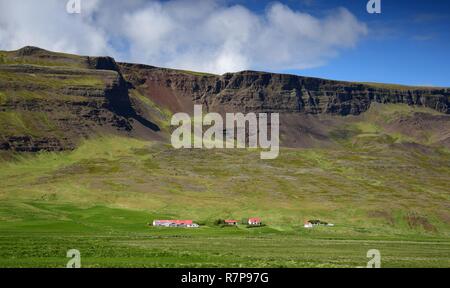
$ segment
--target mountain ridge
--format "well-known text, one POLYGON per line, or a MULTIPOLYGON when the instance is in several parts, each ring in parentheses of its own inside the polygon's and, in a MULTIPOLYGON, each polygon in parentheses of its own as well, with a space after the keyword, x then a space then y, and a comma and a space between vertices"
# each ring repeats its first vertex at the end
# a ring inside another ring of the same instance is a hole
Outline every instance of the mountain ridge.
POLYGON ((447 114, 450 114, 450 90, 446 88, 428 88, 400 89, 377 88, 364 84, 314 78, 286 74, 246 71, 221 75, 199 75, 177 70, 162 68, 137 66, 133 64, 119 63, 126 78, 136 86, 142 85, 146 83, 155 89, 172 90, 168 92, 179 95, 169 95, 175 97, 192 96, 192 100, 197 104, 203 104, 215 112, 232 112, 236 111, 245 112, 301 112, 311 114, 329 113, 343 115, 357 115, 367 110, 372 102, 385 103, 401 103, 412 105, 428 107, 447 114), (170 75, 170 79, 166 76, 170 75))
MULTIPOLYGON (((0 129, 0 149, 26 152, 71 150, 82 140, 103 133, 116 133, 153 140, 168 140, 170 132, 170 115, 179 112, 192 113, 194 104, 201 104, 206 112, 228 113, 269 112, 281 113, 282 146, 294 147, 331 146, 330 133, 351 121, 342 116, 359 116, 365 114, 375 103, 388 104, 405 104, 411 107, 425 107, 446 115, 450 114, 450 92, 449 88, 399 86, 390 84, 366 84, 256 71, 244 71, 219 75, 157 67, 148 65, 117 62, 111 57, 92 57, 53 52, 29 46, 15 51, 0 51, 0 110, 5 123, 0 129)), ((432 119, 424 118, 429 122, 444 123, 444 136, 447 132, 448 117, 436 117, 432 119)), ((447 138, 439 136, 439 143, 448 143, 447 138)))

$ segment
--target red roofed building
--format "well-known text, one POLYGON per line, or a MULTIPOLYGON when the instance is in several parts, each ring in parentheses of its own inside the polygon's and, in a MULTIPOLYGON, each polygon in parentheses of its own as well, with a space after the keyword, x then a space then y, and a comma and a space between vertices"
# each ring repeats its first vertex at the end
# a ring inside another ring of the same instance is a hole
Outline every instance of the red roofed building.
POLYGON ((157 226, 161 227, 161 226, 165 227, 176 226, 189 226, 193 225, 193 221, 191 220, 154 220, 153 222, 153 226, 157 226))
POLYGON ((224 220, 225 224, 230 225, 237 225, 238 223, 238 221, 236 220, 225 220, 225 222, 224 220))
POLYGON ((261 223, 262 223, 260 218, 249 218, 248 220, 248 224, 251 225, 261 225, 261 223))

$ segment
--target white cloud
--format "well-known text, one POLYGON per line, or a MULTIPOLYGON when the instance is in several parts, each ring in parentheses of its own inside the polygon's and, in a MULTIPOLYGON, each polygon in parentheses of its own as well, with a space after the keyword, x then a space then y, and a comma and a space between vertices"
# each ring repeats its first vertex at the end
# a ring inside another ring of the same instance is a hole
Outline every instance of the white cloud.
POLYGON ((268 7, 263 14, 258 14, 245 7, 237 5, 227 6, 225 1, 189 0, 152 1, 138 0, 123 1, 99 0, 82 0, 82 15, 70 15, 65 12, 66 0, 23 0, 19 1, 7 0, 0 0, 0 49, 16 49, 26 45, 33 45, 52 50, 93 55, 111 55, 125 61, 140 62, 160 66, 219 73, 249 69, 270 70, 301 69, 323 65, 343 49, 354 47, 367 32, 367 26, 358 20, 347 10, 343 8, 336 9, 333 14, 320 18, 294 10, 283 4, 275 3, 268 7))
POLYGON ((0 0, 0 40, 1 38, 0 49, 16 49, 28 45, 37 46, 53 50, 62 51, 73 53, 95 54, 108 53, 113 53, 113 49, 108 46, 106 34, 101 28, 97 28, 86 18, 67 14, 65 8, 65 1, 53 0, 38 1, 30 0, 12 1, 4 0, 0 0))

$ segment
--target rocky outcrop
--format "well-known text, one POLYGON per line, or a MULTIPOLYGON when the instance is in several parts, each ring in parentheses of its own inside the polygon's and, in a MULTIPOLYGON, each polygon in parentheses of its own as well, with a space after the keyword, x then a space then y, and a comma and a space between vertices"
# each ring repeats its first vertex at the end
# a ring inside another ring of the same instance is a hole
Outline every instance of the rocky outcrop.
POLYGON ((53 138, 45 137, 34 137, 26 135, 24 136, 13 136, 5 137, 0 143, 0 150, 12 150, 18 152, 30 152, 49 151, 53 152, 62 151, 75 148, 74 144, 69 139, 62 137, 58 138, 54 137, 53 138))
POLYGON ((37 47, 31 46, 26 46, 22 48, 18 50, 17 50, 15 54, 19 57, 32 56, 39 54, 48 54, 46 50, 37 47))
MULTIPOLYGON (((444 113, 450 114, 450 90, 444 89, 401 87, 391 89, 378 87, 374 85, 335 81, 291 75, 248 71, 236 73, 228 73, 222 76, 212 75, 206 75, 140 65, 126 64, 121 63, 120 66, 127 80, 131 82, 137 87, 142 86, 149 87, 149 93, 153 94, 151 89, 175 98, 178 102, 182 99, 190 98, 194 103, 203 104, 209 111, 232 112, 240 111, 245 112, 295 112, 309 114, 318 114, 322 113, 344 115, 357 115, 366 111, 372 102, 385 103, 400 103, 428 107, 444 113)), ((181 107, 171 107, 177 110, 181 107)))
MULTIPOLYGON (((0 126, 0 150, 10 150, 19 152, 58 151, 73 149, 83 139, 99 133, 119 133, 133 135, 135 125, 141 125, 152 132, 159 130, 158 126, 143 118, 135 111, 129 96, 129 83, 123 78, 117 65, 113 59, 108 57, 88 58, 84 60, 90 68, 85 68, 58 66, 43 66, 27 64, 0 65, 0 91, 5 99, 0 102, 0 115, 4 125, 0 126)), ((15 53, 14 58, 21 54, 25 57, 33 57, 37 52, 40 57, 44 55, 41 48, 26 47, 15 53)), ((65 59, 53 58, 62 61, 65 59)), ((80 63, 84 62, 78 59, 80 63)))
MULTIPOLYGON (((282 74, 248 71, 215 75, 161 68, 139 64, 117 63, 110 57, 89 57, 50 52, 36 47, 25 47, 17 51, 3 52, 0 67, 0 143, 0 150, 10 150, 23 152, 50 151, 60 151, 75 148, 81 140, 97 134, 112 133, 141 136, 147 139, 161 139, 156 122, 166 123, 167 118, 163 110, 193 113, 193 104, 202 104, 207 111, 223 113, 230 112, 281 112, 281 127, 285 142, 298 145, 298 139, 307 131, 316 140, 326 138, 326 123, 322 123, 319 130, 311 128, 318 121, 309 117, 320 114, 335 115, 358 115, 368 110, 372 103, 399 103, 428 107, 450 115, 450 91, 446 89, 420 88, 344 82, 282 74), (130 97, 131 92, 149 98, 143 100, 130 97)), ((437 139, 446 142, 448 138, 437 139)), ((314 145, 313 142, 300 145, 314 145)))
POLYGON ((107 70, 114 71, 120 73, 120 69, 115 61, 112 57, 86 57, 86 59, 87 65, 89 69, 102 70, 107 70))

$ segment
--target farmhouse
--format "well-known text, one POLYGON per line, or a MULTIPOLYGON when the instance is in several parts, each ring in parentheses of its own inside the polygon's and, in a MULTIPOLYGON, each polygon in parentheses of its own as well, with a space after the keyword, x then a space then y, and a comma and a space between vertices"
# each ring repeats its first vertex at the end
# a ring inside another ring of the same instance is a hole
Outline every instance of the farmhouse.
POLYGON ((261 223, 262 223, 260 218, 249 218, 248 221, 248 225, 257 226, 261 225, 261 223))
POLYGON ((238 224, 238 221, 236 220, 225 220, 225 222, 224 220, 225 224, 232 226, 234 226, 238 224))
POLYGON ((154 220, 153 222, 153 226, 158 227, 178 227, 195 228, 199 227, 199 225, 192 222, 194 221, 191 220, 154 220))
POLYGON ((312 228, 318 226, 323 226, 334 227, 334 224, 329 223, 321 221, 322 220, 308 220, 310 221, 305 221, 304 226, 304 228, 312 228))

